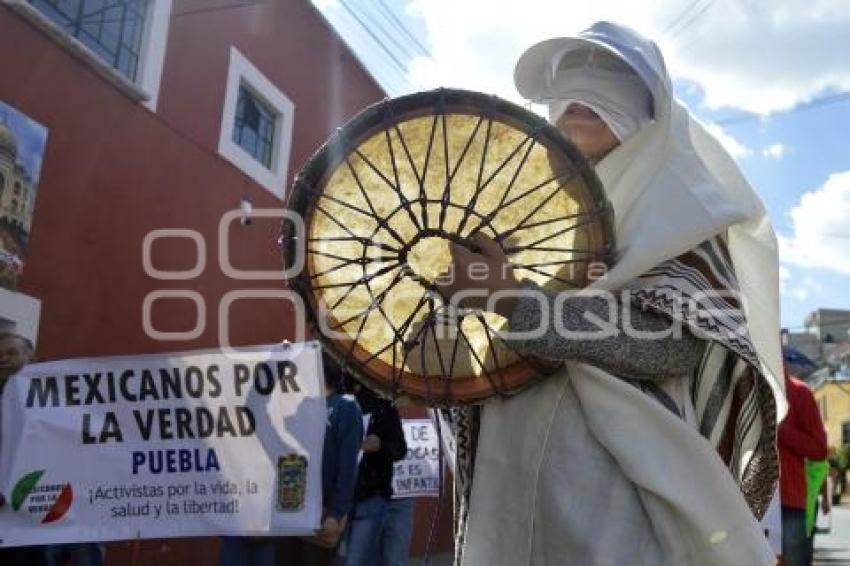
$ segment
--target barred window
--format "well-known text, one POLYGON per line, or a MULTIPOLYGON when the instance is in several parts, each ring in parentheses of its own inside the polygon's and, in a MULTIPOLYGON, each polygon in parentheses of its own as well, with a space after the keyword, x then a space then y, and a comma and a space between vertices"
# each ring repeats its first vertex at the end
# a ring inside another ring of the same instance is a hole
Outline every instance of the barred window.
POLYGON ((28 2, 70 35, 77 39, 107 63, 131 81, 136 81, 140 61, 145 22, 151 0, 28 0, 28 2))
POLYGON ((267 168, 271 169, 277 118, 277 114, 254 93, 244 85, 240 85, 238 95, 233 133, 233 141, 250 154, 267 168))
POLYGON ((223 157, 279 199, 284 198, 292 139, 295 108, 291 100, 235 47, 231 46, 226 88, 223 104, 218 150, 223 157))

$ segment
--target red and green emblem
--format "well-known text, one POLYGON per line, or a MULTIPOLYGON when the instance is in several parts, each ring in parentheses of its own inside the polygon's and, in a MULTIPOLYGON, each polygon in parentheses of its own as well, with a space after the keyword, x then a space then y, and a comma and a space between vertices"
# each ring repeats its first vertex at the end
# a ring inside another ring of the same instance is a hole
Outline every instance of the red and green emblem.
POLYGON ((14 511, 18 512, 22 510, 31 514, 42 516, 40 523, 45 524, 57 521, 67 513, 73 501, 73 491, 70 484, 49 484, 40 481, 46 470, 37 470, 29 473, 20 478, 12 489, 11 504, 14 511))

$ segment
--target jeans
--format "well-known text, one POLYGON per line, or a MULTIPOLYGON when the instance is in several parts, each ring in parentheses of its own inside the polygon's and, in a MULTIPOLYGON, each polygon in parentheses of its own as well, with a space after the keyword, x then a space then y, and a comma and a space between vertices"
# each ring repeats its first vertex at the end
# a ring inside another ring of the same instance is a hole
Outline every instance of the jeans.
POLYGON ((406 566, 409 562, 410 544, 413 528, 413 514, 416 502, 415 498, 392 499, 389 503, 381 538, 381 559, 380 566, 406 566))
POLYGON ((220 561, 220 566, 275 566, 275 552, 276 538, 270 538, 266 539, 239 537, 224 537, 221 542, 220 561))
POLYGON ((105 549, 101 543, 90 542, 88 543, 78 543, 58 544, 45 546, 46 562, 47 566, 62 566, 69 560, 76 566, 103 566, 104 560, 105 549))
POLYGON ((380 496, 376 496, 355 503, 351 519, 346 533, 342 564, 346 566, 376 566, 379 562, 380 539, 389 501, 380 496))
POLYGON ((808 540, 805 529, 805 510, 783 506, 782 509, 782 541, 783 563, 786 566, 810 566, 810 562, 808 558, 808 540))
POLYGON ((277 539, 277 566, 335 566, 338 562, 336 559, 336 548, 326 548, 312 544, 298 537, 283 537, 277 539))
POLYGON ((47 564, 45 547, 41 546, 28 546, 26 547, 14 547, 0 548, 0 565, 5 566, 44 566, 47 564))

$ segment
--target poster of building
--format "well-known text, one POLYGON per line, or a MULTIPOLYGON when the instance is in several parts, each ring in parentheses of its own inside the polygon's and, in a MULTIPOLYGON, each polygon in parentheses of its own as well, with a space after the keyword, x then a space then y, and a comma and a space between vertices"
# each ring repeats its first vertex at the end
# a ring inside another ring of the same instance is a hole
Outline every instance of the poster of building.
POLYGON ((15 290, 23 268, 30 235, 39 177, 47 140, 47 129, 13 107, 0 100, 0 287, 15 290))

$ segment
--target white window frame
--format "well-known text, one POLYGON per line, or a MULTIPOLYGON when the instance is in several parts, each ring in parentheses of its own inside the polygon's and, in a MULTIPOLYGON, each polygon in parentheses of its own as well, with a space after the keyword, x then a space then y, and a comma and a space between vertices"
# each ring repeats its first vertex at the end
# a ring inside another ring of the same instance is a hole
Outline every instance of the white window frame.
POLYGON ((267 77, 233 46, 231 47, 218 150, 221 155, 279 199, 283 199, 285 195, 289 161, 291 150, 295 108, 293 102, 274 85, 267 77), (275 125, 271 167, 267 168, 259 161, 233 140, 235 118, 239 89, 242 84, 246 86, 277 114, 275 125))
POLYGON ((126 77, 77 39, 67 33, 59 26, 25 0, 2 0, 37 28, 92 68, 127 95, 140 102, 151 111, 156 111, 165 56, 173 0, 151 0, 145 20, 139 63, 135 82, 126 77))
POLYGON ((155 112, 157 107, 167 45, 167 41, 172 9, 172 0, 152 0, 147 16, 141 51, 142 55, 139 64, 136 81, 137 85, 147 94, 148 98, 144 103, 147 108, 155 112))

